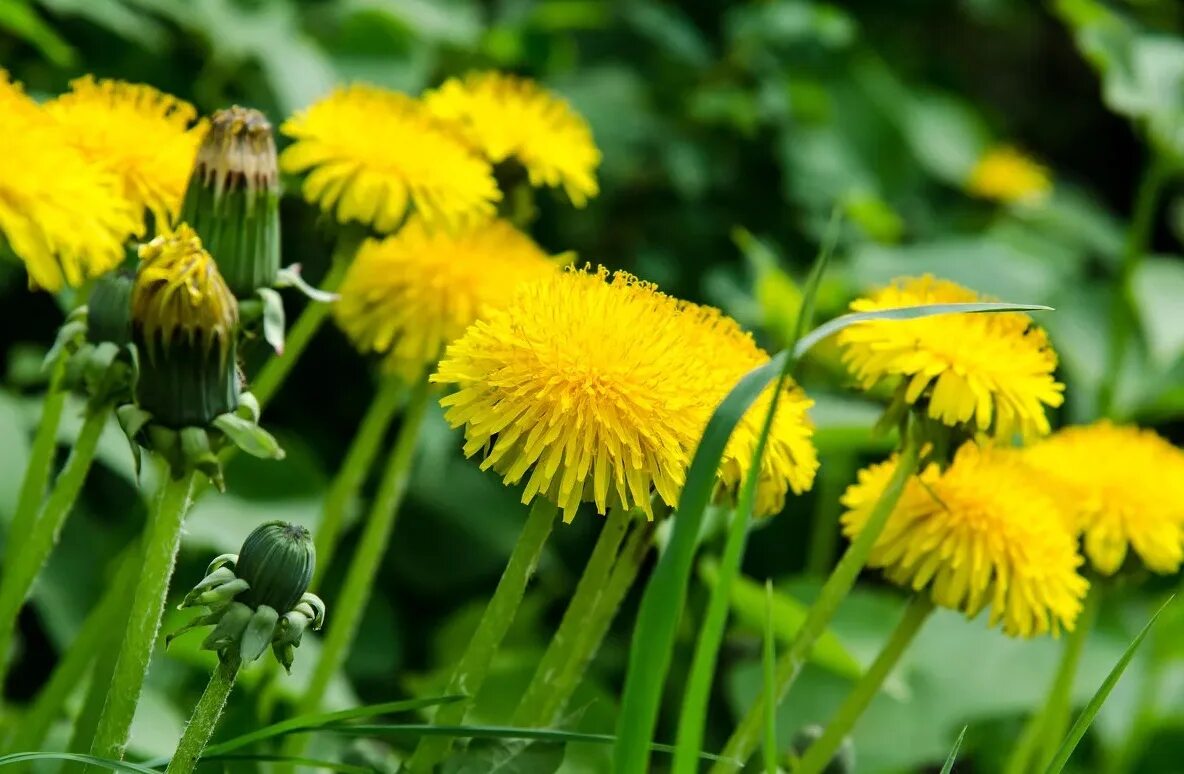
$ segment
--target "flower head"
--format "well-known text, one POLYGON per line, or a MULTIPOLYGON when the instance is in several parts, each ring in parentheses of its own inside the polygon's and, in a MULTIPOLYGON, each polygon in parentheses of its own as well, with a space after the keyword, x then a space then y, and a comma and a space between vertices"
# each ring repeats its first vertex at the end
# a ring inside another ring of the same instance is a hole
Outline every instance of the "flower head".
POLYGON ((336 320, 361 351, 384 354, 388 369, 410 379, 435 365, 447 345, 456 339, 481 315, 509 302, 518 286, 556 271, 557 265, 529 237, 504 220, 490 220, 453 231, 433 228, 414 215, 395 236, 363 242, 344 279, 335 308, 336 320))
MULTIPOLYGON (((1043 330, 1035 326, 1026 314, 1012 313, 953 314, 910 320, 869 321, 852 325, 838 334, 844 360, 866 389, 885 379, 900 383, 904 400, 913 405, 924 399, 927 415, 947 425, 964 426, 1005 439, 1016 433, 1026 437, 1050 432, 1045 406, 1057 407, 1063 402, 1063 386, 1052 377, 1058 360, 1043 330)), ((853 312, 938 303, 972 302, 983 300, 978 294, 951 282, 927 276, 902 279, 850 304, 853 312)))
POLYGON ((1152 431, 1102 421, 1089 426, 1065 428, 1023 451, 1024 459, 1036 469, 1066 503, 1084 537, 1084 551, 1094 569, 1107 576, 1115 573, 1122 565, 1130 548, 1151 571, 1166 574, 1176 573, 1184 559, 1184 453, 1152 431))
POLYGON ((562 99, 530 80, 496 72, 470 73, 463 79, 453 78, 424 96, 425 105, 438 117, 458 125, 467 139, 496 164, 513 157, 525 167, 532 186, 563 186, 575 206, 582 206, 599 192, 595 172, 601 158, 586 121, 562 99))
POLYGON ((469 149, 457 136, 429 113, 420 102, 406 95, 366 85, 354 85, 337 89, 328 96, 288 119, 280 130, 296 141, 280 155, 280 168, 289 173, 308 173, 303 186, 304 197, 343 222, 358 221, 383 234, 395 230, 412 209, 430 222, 453 226, 492 215, 500 196, 489 163, 469 149))
MULTIPOLYGON (((984 448, 968 441, 956 452, 952 463, 943 473, 935 463, 911 478, 870 555, 869 566, 882 568, 892 581, 919 591, 928 587, 935 604, 976 616, 983 608, 990 608, 990 626, 1001 622, 1004 632, 1013 636, 1029 636, 1072 629, 1089 583, 1076 571, 1082 561, 1058 504, 1012 450, 984 448)), ((895 459, 865 468, 841 500, 847 511, 841 519, 845 535, 852 538, 861 532, 895 468, 895 459)))
POLYGON ((982 198, 1011 203, 1036 201, 1046 196, 1052 188, 1052 183, 1048 170, 1014 148, 1007 146, 997 146, 990 149, 981 157, 972 170, 966 182, 967 191, 982 198))
POLYGON ((45 104, 45 108, 63 128, 71 143, 92 162, 118 177, 121 182, 123 195, 139 209, 141 216, 145 210, 152 213, 158 230, 167 229, 177 214, 198 147, 205 130, 204 122, 194 123, 197 113, 189 103, 145 85, 85 76, 71 82, 71 91, 45 104))
POLYGON ((52 291, 78 285, 119 265, 124 257, 123 241, 139 228, 139 214, 125 197, 118 176, 94 164, 69 142, 65 132, 0 69, 0 133, 6 145, 0 157, 0 238, 25 265, 32 285, 52 291))

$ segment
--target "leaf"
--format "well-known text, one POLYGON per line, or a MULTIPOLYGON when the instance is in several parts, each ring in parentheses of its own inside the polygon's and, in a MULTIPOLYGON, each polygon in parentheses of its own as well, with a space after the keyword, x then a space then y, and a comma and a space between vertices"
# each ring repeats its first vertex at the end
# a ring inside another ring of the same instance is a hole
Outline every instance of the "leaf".
POLYGON ((50 760, 69 761, 97 766, 110 771, 125 772, 135 772, 139 774, 161 774, 154 769, 124 761, 116 761, 84 754, 49 752, 21 752, 0 756, 0 767, 33 761, 50 760))
POLYGON ((762 665, 763 685, 766 710, 766 725, 763 749, 766 774, 777 774, 778 767, 777 763, 778 751, 776 728, 776 652, 773 625, 774 613, 774 593, 771 579, 767 579, 765 586, 765 623, 763 633, 762 665))
POLYGON ((941 769, 940 774, 951 774, 956 758, 964 739, 966 733, 967 727, 963 726, 946 760, 941 769))
POLYGON ((233 761, 256 762, 268 762, 287 763, 296 765, 312 767, 317 770, 340 772, 344 774, 373 774, 374 770, 372 767, 354 765, 332 761, 302 757, 287 756, 278 754, 249 754, 209 755, 208 751, 199 758, 203 762, 228 762, 233 761))
POLYGON ((217 416, 212 423, 220 430, 240 449, 253 456, 265 459, 283 459, 285 453, 273 436, 261 427, 243 418, 233 414, 224 414, 217 416))
POLYGON ((1077 718, 1046 770, 1046 774, 1059 774, 1065 766, 1077 746, 1089 728, 1098 712, 1119 680, 1141 644, 1159 617, 1175 599, 1175 595, 1171 595, 1158 609, 1128 646, 1116 664, 1077 718))
POLYGON ((264 338, 278 356, 283 354, 285 331, 285 314, 282 299, 277 291, 271 288, 259 288, 256 292, 262 300, 263 311, 262 322, 264 338))
POLYGON ((1184 296, 1184 259, 1155 257, 1143 260, 1138 266, 1132 279, 1132 291, 1136 301, 1134 305, 1139 316, 1150 354, 1160 368, 1165 368, 1173 364, 1184 352, 1184 306, 1179 302, 1184 296))
POLYGON ((77 57, 75 49, 48 24, 40 18, 26 0, 9 0, 0 4, 0 27, 21 38, 34 46, 53 64, 61 68, 73 67, 77 57))

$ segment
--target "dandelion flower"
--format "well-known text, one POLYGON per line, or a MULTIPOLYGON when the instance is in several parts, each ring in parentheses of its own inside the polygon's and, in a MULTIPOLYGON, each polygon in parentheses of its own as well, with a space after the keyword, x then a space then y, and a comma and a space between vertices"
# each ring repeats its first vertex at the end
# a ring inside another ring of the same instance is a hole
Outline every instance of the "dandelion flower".
POLYGON ((1014 148, 1007 146, 998 146, 990 149, 981 157, 972 170, 966 182, 967 190, 973 195, 1006 203, 1031 202, 1045 198, 1051 189, 1052 183, 1048 170, 1014 148))
POLYGON ((189 103, 145 85, 85 76, 71 82, 71 91, 46 103, 45 108, 60 124, 72 143, 93 163, 118 176, 122 184, 123 196, 141 210, 151 212, 159 230, 171 224, 179 210, 184 192, 206 125, 204 121, 195 123, 196 111, 189 103))
POLYGON ((433 228, 414 215, 398 233, 383 240, 367 240, 360 248, 343 281, 335 311, 337 322, 361 351, 385 354, 388 369, 410 379, 436 364, 446 345, 456 339, 482 314, 509 301, 520 284, 549 275, 558 265, 529 238, 506 221, 495 219, 454 231, 433 228))
MULTIPOLYGON (((898 503, 870 554, 868 565, 883 569, 890 580, 919 592, 927 587, 935 604, 974 616, 988 607, 991 626, 1001 623, 1005 634, 1024 637, 1072 629, 1089 584, 1077 571, 1082 561, 1058 504, 1013 450, 985 448, 968 441, 955 454, 952 464, 942 473, 934 463, 909 480, 898 503)), ((865 468, 841 499, 847 511, 841 518, 844 533, 852 539, 861 532, 895 468, 895 459, 865 468)))
POLYGON ((1151 571, 1164 574, 1176 573, 1184 559, 1184 452, 1149 430, 1102 421, 1089 426, 1066 428, 1024 450, 1023 456, 1054 488, 1072 510, 1084 538, 1084 551, 1092 566, 1101 574, 1111 575, 1121 567, 1130 548, 1151 571))
MULTIPOLYGON (((870 321, 852 325, 838 334, 844 360, 865 389, 887 379, 902 385, 904 400, 911 404, 925 403, 928 416, 950 426, 964 426, 1002 438, 1047 434, 1050 429, 1044 408, 1061 406, 1063 386, 1052 377, 1058 360, 1043 330, 1035 326, 1026 314, 1006 313, 944 315, 905 321, 870 321)), ((971 302, 983 300, 978 294, 951 282, 927 276, 901 279, 850 305, 854 312, 937 303, 971 302)))
POLYGON ((357 221, 385 234, 395 230, 412 209, 429 222, 453 225, 494 215, 494 203, 500 199, 490 164, 467 147, 457 136, 429 113, 419 101, 402 94, 363 84, 339 88, 313 105, 288 119, 280 130, 296 141, 280 155, 281 170, 291 173, 308 173, 303 185, 304 197, 342 222, 357 221))
POLYGON ((438 117, 458 125, 466 138, 496 165, 512 157, 524 166, 532 186, 563 187, 573 203, 580 208, 599 192, 595 172, 601 157, 585 120, 564 100, 530 80, 497 72, 470 73, 463 79, 453 78, 424 96, 425 105, 438 117))
POLYGON ((119 179, 113 173, 92 164, 70 143, 55 122, 0 70, 0 137, 4 137, 4 151, 0 156, 0 238, 25 265, 32 285, 56 292, 66 285, 78 285, 119 265, 124 258, 123 241, 138 228, 139 216, 131 204, 123 198, 119 179))

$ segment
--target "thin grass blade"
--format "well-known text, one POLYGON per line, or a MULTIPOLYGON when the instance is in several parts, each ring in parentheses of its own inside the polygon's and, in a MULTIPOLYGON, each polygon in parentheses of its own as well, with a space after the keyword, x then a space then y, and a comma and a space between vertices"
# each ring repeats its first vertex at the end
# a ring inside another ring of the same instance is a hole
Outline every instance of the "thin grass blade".
POLYGON ((955 762, 959 751, 964 739, 967 730, 967 726, 963 726, 947 758, 940 771, 940 774, 951 774, 955 762))
POLYGON ((52 752, 20 752, 0 756, 0 767, 42 760, 53 760, 66 761, 86 764, 117 772, 135 772, 139 774, 161 774, 154 769, 124 761, 119 761, 78 753, 52 752))
POLYGON ((1119 680, 1135 654, 1156 621, 1166 608, 1175 600, 1173 594, 1154 614, 1126 649, 1111 671, 1080 714, 1046 770, 1046 774, 1059 774, 1065 766, 1078 744, 1084 736, 1101 707, 1119 680))
POLYGON ((268 762, 285 763, 295 766, 306 766, 318 771, 332 771, 344 774, 374 774, 375 770, 371 767, 355 765, 320 759, 301 757, 286 756, 278 754, 229 754, 225 755, 203 755, 201 759, 202 763, 217 762, 268 762))
POLYGON ((767 579, 765 586, 765 623, 763 641, 763 685, 766 703, 766 725, 763 749, 766 774, 777 774, 778 747, 776 733, 775 639, 773 625, 773 588, 771 579, 767 579))

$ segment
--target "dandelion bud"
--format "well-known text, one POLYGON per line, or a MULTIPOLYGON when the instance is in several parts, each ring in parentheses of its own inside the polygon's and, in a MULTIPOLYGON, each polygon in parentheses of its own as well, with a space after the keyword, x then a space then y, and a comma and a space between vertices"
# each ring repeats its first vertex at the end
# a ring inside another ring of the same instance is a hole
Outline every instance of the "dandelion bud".
POLYGON ((274 285, 280 265, 279 195, 277 158, 271 123, 257 110, 235 106, 215 113, 208 132, 199 150, 182 205, 181 219, 192 225, 215 260, 231 291, 239 298, 252 297, 258 289, 274 285))
POLYGON ((87 341, 92 343, 109 342, 122 346, 131 341, 131 298, 134 279, 134 275, 127 271, 116 270, 98 278, 89 296, 87 307, 87 341))
MULTIPOLYGON (((823 770, 823 774, 850 774, 855 771, 855 753, 852 740, 849 736, 844 738, 838 749, 823 770)), ((822 736, 824 729, 818 725, 809 725, 803 727, 796 732, 791 743, 792 752, 797 758, 805 754, 806 750, 822 736)))
POLYGON ((238 319, 237 304, 209 253, 204 250, 197 234, 183 223, 171 234, 162 235, 140 248, 141 263, 134 283, 131 300, 133 338, 140 352, 141 370, 137 388, 138 404, 163 426, 173 428, 204 427, 217 417, 233 411, 238 405, 239 385, 235 368, 235 330, 238 319))
POLYGON ((282 613, 295 607, 310 584, 315 566, 315 548, 308 530, 301 526, 277 521, 273 521, 259 527, 250 534, 243 545, 236 568, 236 575, 250 584, 249 590, 243 597, 243 601, 252 606, 266 605, 282 613))

